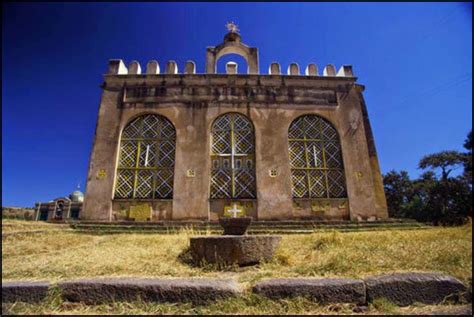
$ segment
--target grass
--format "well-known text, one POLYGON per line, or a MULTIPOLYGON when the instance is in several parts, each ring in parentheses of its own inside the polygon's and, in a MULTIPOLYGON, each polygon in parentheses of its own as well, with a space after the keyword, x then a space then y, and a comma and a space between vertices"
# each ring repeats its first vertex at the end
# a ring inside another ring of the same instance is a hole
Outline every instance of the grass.
POLYGON ((58 293, 51 295, 42 302, 37 304, 19 303, 2 304, 2 314, 23 314, 34 315, 45 314, 49 315, 60 314, 66 314, 81 315, 85 314, 128 315, 185 315, 220 315, 224 314, 261 315, 281 315, 285 314, 296 315, 311 315, 322 314, 326 315, 357 314, 369 314, 373 315, 388 314, 431 314, 435 311, 443 310, 445 316, 470 306, 448 305, 418 305, 400 308, 386 301, 380 300, 370 304, 366 307, 358 307, 353 304, 332 304, 323 306, 304 298, 298 298, 278 300, 272 300, 253 294, 243 296, 230 299, 218 300, 207 305, 193 305, 189 303, 154 303, 137 301, 133 302, 118 302, 100 305, 87 305, 62 301, 58 293))
POLYGON ((55 224, 44 222, 29 221, 13 219, 9 219, 3 218, 2 221, 2 233, 11 233, 18 232, 52 230, 56 230, 68 228, 70 226, 63 224, 55 224))
MULTIPOLYGON (((459 227, 424 230, 401 230, 341 233, 336 231, 299 235, 284 235, 273 261, 252 267, 229 267, 220 272, 211 266, 201 268, 188 265, 185 259, 190 237, 198 233, 190 229, 181 230, 178 234, 165 235, 132 233, 126 234, 105 234, 101 235, 81 233, 65 229, 59 225, 3 219, 2 232, 17 232, 31 230, 42 230, 37 233, 2 236, 2 281, 25 280, 44 280, 57 281, 67 279, 87 277, 190 277, 233 278, 246 289, 262 278, 283 277, 345 277, 362 278, 369 275, 401 271, 435 271, 450 274, 467 283, 472 283, 472 223, 459 227)), ((27 313, 130 313, 157 314, 161 313, 192 314, 222 313, 269 314, 332 313, 327 309, 335 309, 334 313, 350 313, 354 307, 341 305, 321 307, 301 299, 274 302, 250 296, 215 303, 209 306, 193 307, 185 304, 119 303, 102 306, 86 306, 79 304, 49 302, 39 305, 16 303, 9 311, 27 313)), ((383 303, 375 303, 368 309, 374 313, 389 312, 394 308, 383 303)))

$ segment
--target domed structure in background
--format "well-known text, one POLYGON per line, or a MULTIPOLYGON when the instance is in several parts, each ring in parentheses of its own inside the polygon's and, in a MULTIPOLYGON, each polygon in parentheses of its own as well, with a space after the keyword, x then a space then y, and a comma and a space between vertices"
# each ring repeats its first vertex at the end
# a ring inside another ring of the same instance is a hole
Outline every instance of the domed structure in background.
POLYGON ((73 202, 78 202, 82 203, 84 199, 84 194, 78 189, 73 192, 69 195, 70 200, 73 202))

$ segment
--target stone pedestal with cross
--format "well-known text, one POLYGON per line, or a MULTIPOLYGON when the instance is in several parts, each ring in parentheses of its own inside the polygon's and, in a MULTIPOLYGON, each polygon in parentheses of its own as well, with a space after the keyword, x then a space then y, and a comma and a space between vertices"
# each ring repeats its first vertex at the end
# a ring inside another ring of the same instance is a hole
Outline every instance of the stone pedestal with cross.
POLYGON ((199 265, 204 265, 208 263, 227 265, 235 264, 242 266, 258 264, 262 261, 268 261, 272 259, 273 255, 281 240, 281 236, 265 235, 266 236, 252 235, 244 235, 252 220, 252 217, 237 217, 245 214, 244 210, 239 208, 235 202, 231 207, 227 208, 224 214, 228 216, 219 218, 219 223, 224 229, 223 236, 194 237, 190 239, 190 247, 192 256, 195 263, 199 265))
POLYGON ((271 260, 281 240, 281 236, 269 235, 226 235, 220 236, 194 237, 190 239, 190 248, 194 263, 201 266, 205 265, 209 263, 221 265, 231 265, 236 264, 240 266, 245 266, 258 264, 263 261, 267 261, 271 260))

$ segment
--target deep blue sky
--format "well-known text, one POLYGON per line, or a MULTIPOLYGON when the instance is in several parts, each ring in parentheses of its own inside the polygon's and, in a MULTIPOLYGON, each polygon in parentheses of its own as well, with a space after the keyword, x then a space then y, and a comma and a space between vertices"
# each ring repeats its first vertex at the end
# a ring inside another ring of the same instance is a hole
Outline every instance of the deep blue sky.
POLYGON ((245 43, 259 48, 261 72, 266 73, 271 62, 277 60, 285 71, 290 62, 297 62, 303 70, 309 62, 316 62, 321 70, 327 64, 352 64, 359 83, 366 85, 365 96, 374 133, 382 172, 405 169, 413 178, 421 174, 416 165, 423 155, 447 149, 462 150, 462 144, 472 126, 472 5, 464 3, 253 3, 214 3, 210 4, 186 3, 69 3, 35 4, 3 4, 2 48, 2 206, 32 206, 35 201, 45 201, 71 192, 79 181, 84 188, 100 98, 102 75, 106 72, 108 59, 121 57, 127 64, 136 58, 143 66, 151 59, 157 59, 163 67, 168 60, 175 59, 181 72, 187 59, 196 61, 198 72, 204 72, 205 46, 220 44, 226 32, 224 24, 231 19, 238 24, 245 43))

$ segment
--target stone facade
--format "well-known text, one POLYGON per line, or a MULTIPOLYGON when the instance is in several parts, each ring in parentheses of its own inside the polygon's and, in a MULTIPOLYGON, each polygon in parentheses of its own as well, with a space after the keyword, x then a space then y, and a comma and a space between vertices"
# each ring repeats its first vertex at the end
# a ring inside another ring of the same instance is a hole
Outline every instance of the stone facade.
POLYGON ((296 62, 290 65, 287 74, 281 74, 279 63, 271 63, 268 74, 259 74, 258 49, 243 45, 239 33, 229 32, 221 45, 206 48, 206 74, 196 74, 194 62, 186 62, 183 74, 179 74, 177 65, 173 60, 167 63, 165 73, 161 75, 159 65, 155 60, 148 63, 144 75, 138 62, 133 61, 127 69, 122 60, 110 60, 108 73, 104 77, 103 89, 89 168, 83 213, 81 219, 111 221, 131 219, 130 209, 145 206, 147 221, 172 220, 217 220, 227 206, 237 202, 255 220, 279 219, 343 219, 360 220, 383 219, 388 217, 387 208, 374 140, 362 94, 365 87, 357 83, 350 66, 342 66, 337 73, 333 65, 326 66, 320 77, 316 64, 309 64, 303 76, 296 62), (173 196, 161 199, 116 198, 117 176, 124 130, 133 120, 147 114, 160 115, 170 122, 175 130, 174 173, 172 177, 173 196), (341 148, 345 183, 345 194, 340 197, 295 197, 289 146, 289 127, 296 119, 306 115, 315 115, 334 127, 341 148), (247 118, 251 123, 254 135, 254 151, 248 155, 254 159, 255 197, 229 197, 211 198, 212 158, 212 129, 217 117, 228 113, 239 114, 247 118), (248 66, 247 74, 237 74, 237 66, 229 62, 226 74, 216 74, 216 63, 220 57, 231 53, 239 54, 247 60, 248 66))

